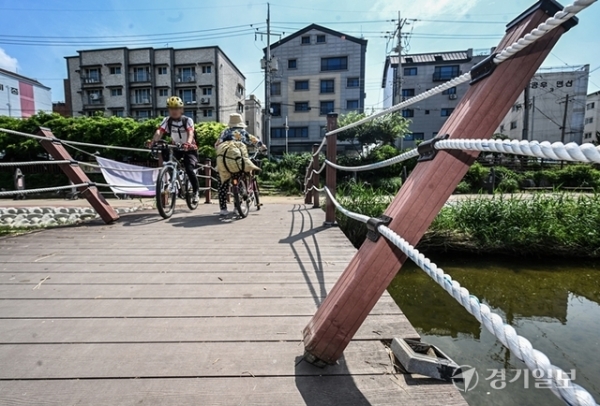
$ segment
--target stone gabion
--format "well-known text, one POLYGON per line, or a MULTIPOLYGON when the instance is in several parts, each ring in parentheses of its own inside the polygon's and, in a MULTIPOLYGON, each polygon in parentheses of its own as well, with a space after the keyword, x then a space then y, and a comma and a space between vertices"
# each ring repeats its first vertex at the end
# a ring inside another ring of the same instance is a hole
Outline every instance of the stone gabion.
MULTIPOLYGON (((99 216, 94 209, 90 208, 40 207, 20 208, 0 208, 0 226, 15 228, 39 228, 63 225, 71 225, 98 218, 99 216)), ((122 214, 135 212, 141 208, 131 207, 133 208, 120 208, 116 209, 117 213, 122 214)))

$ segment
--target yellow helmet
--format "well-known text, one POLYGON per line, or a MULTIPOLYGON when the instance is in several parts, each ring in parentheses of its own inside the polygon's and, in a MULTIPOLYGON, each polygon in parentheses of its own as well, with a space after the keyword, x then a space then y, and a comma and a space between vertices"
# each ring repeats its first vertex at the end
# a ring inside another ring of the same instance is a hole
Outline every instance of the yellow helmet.
POLYGON ((184 104, 181 98, 176 96, 172 96, 167 99, 167 108, 180 108, 184 106, 184 104))

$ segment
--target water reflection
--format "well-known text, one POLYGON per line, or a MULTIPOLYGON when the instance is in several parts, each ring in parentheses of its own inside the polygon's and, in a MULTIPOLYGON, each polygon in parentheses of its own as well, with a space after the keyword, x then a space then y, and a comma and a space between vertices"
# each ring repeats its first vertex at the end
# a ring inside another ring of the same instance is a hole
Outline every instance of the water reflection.
MULTIPOLYGON (((553 263, 489 260, 456 259, 435 261, 448 273, 497 312, 522 335, 530 340, 534 347, 547 354, 552 362, 565 370, 576 369, 576 382, 585 387, 599 401, 600 396, 600 271, 597 264, 574 266, 567 263, 553 263)), ((406 266, 390 286, 390 292, 424 340, 438 345, 459 363, 475 366, 480 374, 481 382, 475 390, 464 395, 471 405, 518 405, 563 404, 546 389, 535 389, 533 377, 527 390, 522 376, 515 379, 518 370, 525 366, 513 357, 493 336, 483 329, 471 315, 423 272, 412 266, 406 266), (491 369, 507 368, 507 387, 501 390, 493 389, 485 378, 492 374, 491 369)))

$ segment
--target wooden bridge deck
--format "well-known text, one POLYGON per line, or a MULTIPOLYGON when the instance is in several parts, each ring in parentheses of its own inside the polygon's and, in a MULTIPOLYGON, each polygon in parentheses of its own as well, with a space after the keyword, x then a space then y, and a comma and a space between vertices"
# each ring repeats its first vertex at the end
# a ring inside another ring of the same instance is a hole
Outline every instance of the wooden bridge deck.
POLYGON ((355 252, 339 229, 322 227, 324 216, 321 210, 308 210, 300 205, 272 204, 240 221, 223 222, 217 218, 215 205, 201 206, 196 212, 180 211, 169 221, 160 220, 154 210, 125 216, 116 224, 107 227, 99 223, 46 231, 0 240, 0 405, 313 405, 466 405, 454 386, 427 379, 394 373, 389 354, 381 341, 395 337, 419 337, 390 296, 383 296, 337 365, 322 370, 301 361, 303 350, 301 331, 355 252))

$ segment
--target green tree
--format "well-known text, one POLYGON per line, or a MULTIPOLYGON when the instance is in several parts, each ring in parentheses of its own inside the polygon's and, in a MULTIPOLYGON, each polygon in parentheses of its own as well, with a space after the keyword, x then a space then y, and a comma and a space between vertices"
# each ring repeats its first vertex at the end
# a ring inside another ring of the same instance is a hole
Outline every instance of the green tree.
MULTIPOLYGON (((338 134, 338 139, 343 140, 355 140, 360 144, 367 145, 372 144, 395 145, 395 142, 400 138, 406 135, 409 131, 408 127, 409 121, 404 118, 398 113, 392 113, 376 118, 358 126, 350 129, 338 134)), ((340 127, 357 122, 367 116, 363 113, 357 113, 353 112, 341 116, 339 120, 340 127)))
POLYGON ((214 146, 219 137, 221 133, 226 127, 224 124, 216 122, 207 122, 205 123, 197 124, 196 129, 198 137, 197 142, 198 142, 199 154, 202 157, 216 158, 216 154, 214 146))

